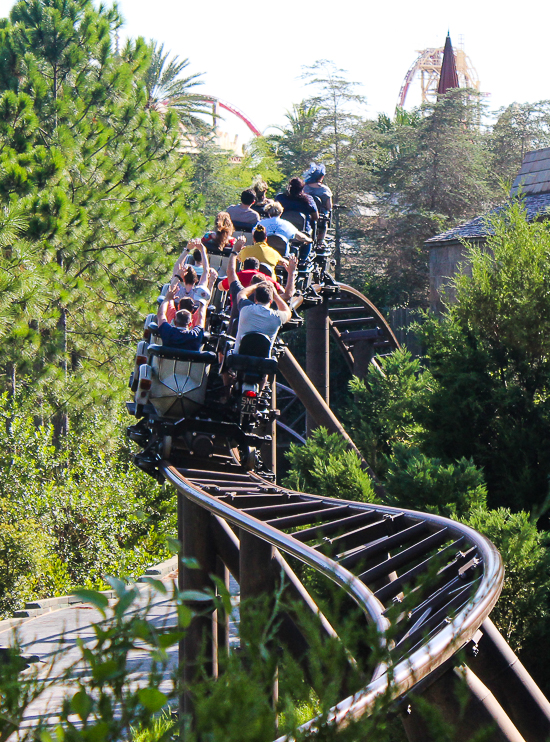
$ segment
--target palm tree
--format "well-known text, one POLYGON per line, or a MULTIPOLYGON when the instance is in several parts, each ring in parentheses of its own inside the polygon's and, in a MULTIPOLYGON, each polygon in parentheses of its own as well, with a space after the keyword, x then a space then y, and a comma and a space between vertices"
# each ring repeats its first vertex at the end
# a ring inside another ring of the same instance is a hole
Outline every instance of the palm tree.
POLYGON ((317 160, 325 153, 326 145, 319 123, 320 108, 304 101, 294 106, 292 110, 286 112, 287 124, 283 127, 276 127, 282 133, 269 135, 266 138, 275 151, 280 161, 282 170, 287 177, 298 175, 308 167, 311 161, 317 160))
POLYGON ((159 46, 153 40, 150 45, 151 53, 151 61, 145 77, 145 82, 148 96, 147 107, 154 110, 161 111, 166 107, 174 109, 177 113, 183 126, 187 132, 192 134, 209 132, 212 128, 200 115, 209 112, 209 105, 200 94, 192 92, 193 88, 202 84, 201 77, 203 73, 195 73, 182 78, 180 74, 189 66, 188 58, 181 60, 175 55, 168 61, 170 52, 164 53, 164 43, 159 46))

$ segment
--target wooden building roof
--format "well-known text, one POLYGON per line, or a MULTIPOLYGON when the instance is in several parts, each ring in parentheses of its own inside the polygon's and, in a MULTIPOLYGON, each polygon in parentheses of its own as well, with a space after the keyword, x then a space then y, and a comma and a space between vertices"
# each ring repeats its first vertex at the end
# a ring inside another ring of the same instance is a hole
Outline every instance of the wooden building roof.
POLYGON ((525 157, 520 170, 512 185, 510 195, 514 196, 521 192, 526 195, 533 195, 537 194, 550 193, 550 148, 547 148, 527 153, 525 157))
MULTIPOLYGON (((510 192, 510 198, 521 197, 526 211, 527 220, 531 221, 545 216, 550 218, 550 148, 529 152, 525 157, 520 170, 512 185, 510 192)), ((505 207, 498 207, 485 215, 477 217, 431 238, 424 243, 430 247, 436 247, 445 243, 456 242, 463 239, 472 240, 482 240, 492 233, 490 226, 490 217, 505 207)))

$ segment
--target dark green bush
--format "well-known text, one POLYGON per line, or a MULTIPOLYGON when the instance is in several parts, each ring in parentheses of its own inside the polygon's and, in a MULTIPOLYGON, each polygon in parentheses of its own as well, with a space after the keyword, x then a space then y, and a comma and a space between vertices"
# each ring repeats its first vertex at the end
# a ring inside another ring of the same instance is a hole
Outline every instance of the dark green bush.
POLYGON ((388 458, 385 486, 388 503, 396 506, 434 513, 453 518, 465 516, 475 507, 484 508, 486 504, 486 490, 480 470, 475 467, 472 461, 462 459, 453 464, 444 465, 440 459, 428 457, 415 447, 410 448, 396 442, 392 456, 388 458))

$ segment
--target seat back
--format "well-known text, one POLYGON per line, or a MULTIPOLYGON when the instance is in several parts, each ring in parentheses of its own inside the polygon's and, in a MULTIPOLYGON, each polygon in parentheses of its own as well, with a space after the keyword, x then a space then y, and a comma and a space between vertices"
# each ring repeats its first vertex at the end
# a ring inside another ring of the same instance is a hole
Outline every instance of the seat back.
POLYGON ((295 211, 290 211, 284 210, 282 217, 288 221, 300 231, 304 231, 306 227, 307 220, 306 215, 301 212, 295 211))
POLYGON ((266 358, 270 358, 271 354, 272 342, 271 338, 267 335, 256 332, 251 332, 245 334, 241 339, 239 347, 239 355, 252 356, 266 358))
POLYGON ((279 252, 281 256, 285 257, 287 253, 288 247, 288 243, 285 239, 278 235, 273 234, 267 236, 267 244, 271 247, 279 252))

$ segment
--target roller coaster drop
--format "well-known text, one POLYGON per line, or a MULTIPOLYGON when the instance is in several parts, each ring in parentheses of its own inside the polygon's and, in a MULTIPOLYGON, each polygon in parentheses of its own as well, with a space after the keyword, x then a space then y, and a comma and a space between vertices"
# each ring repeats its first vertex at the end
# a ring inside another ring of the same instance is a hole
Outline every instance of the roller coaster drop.
MULTIPOLYGON (((286 594, 316 616, 327 635, 337 635, 280 552, 284 552, 334 581, 362 610, 366 622, 374 625, 387 658, 383 663, 373 661, 374 651, 355 658, 368 682, 352 689, 332 711, 330 722, 339 726, 370 712, 380 697, 390 695, 411 742, 432 739, 416 710, 415 698, 422 692, 452 722, 462 719, 457 739, 468 740, 479 729, 490 724, 493 734, 483 739, 540 742, 550 737, 550 705, 487 617, 500 595, 504 572, 500 555, 487 539, 466 526, 438 516, 291 491, 276 485, 276 424, 302 441, 306 432, 279 418, 275 405, 277 386, 288 407, 297 399, 305 405, 310 425, 323 425, 351 441, 326 403, 328 336, 330 332, 352 371, 363 376, 370 361, 398 346, 393 333, 378 310, 359 291, 335 282, 328 273, 329 252, 322 248, 301 266, 293 317, 286 331, 303 322, 295 310, 306 310, 309 377, 280 340, 268 359, 255 352, 232 354, 223 292, 218 288, 213 292, 205 350, 196 353, 166 347, 157 342, 156 315, 148 315, 130 383, 136 398, 127 408, 138 420, 127 433, 142 449, 135 457, 136 464, 156 478, 173 484, 177 488, 179 535, 185 557, 195 557, 201 569, 189 569, 181 562, 179 578, 181 589, 215 590, 214 575, 227 579, 230 572, 240 585, 241 599, 275 593, 277 581, 284 580, 286 594), (216 371, 222 358, 237 380, 230 400, 222 399, 222 379, 216 371), (469 690, 469 702, 463 714, 453 688, 458 673, 469 690), (400 612, 395 607, 413 600, 414 608, 400 612), (456 654, 463 648, 462 665, 457 668, 456 654), (282 374, 288 384, 276 383, 276 374, 282 374), (267 375, 267 384, 261 389, 260 378, 267 375)), ((190 683, 206 636, 213 646, 212 673, 216 674, 217 652, 227 651, 227 630, 216 623, 216 617, 200 615, 193 620, 182 646, 183 679, 190 683)), ((280 624, 280 639, 308 670, 308 642, 300 627, 299 616, 287 614, 280 624)), ((211 255, 212 263, 223 276, 228 255, 211 255)), ((184 698, 183 711, 192 709, 191 698, 184 698)), ((314 719, 305 726, 315 734, 314 719)))

